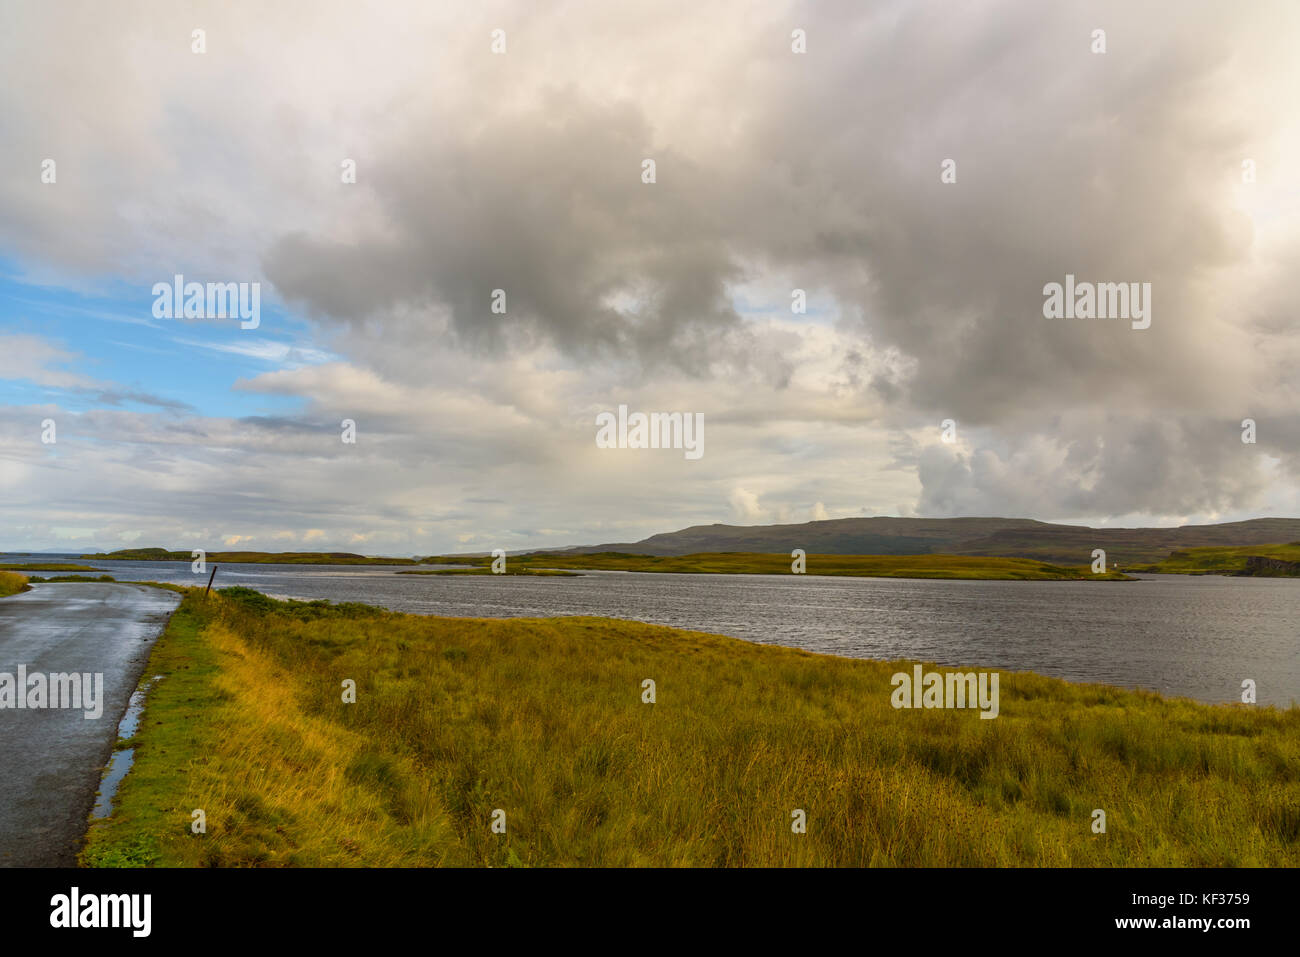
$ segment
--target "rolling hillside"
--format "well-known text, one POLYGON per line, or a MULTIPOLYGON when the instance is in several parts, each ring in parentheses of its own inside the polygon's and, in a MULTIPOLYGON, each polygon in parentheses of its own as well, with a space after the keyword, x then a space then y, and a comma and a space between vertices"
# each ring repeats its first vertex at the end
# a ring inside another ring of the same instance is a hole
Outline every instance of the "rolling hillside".
POLYGON ((893 555, 938 553, 1033 559, 1050 563, 1074 565, 1090 563, 1093 548, 1104 548, 1110 563, 1159 562, 1173 551, 1201 547, 1238 547, 1300 540, 1300 518, 1269 518, 1213 525, 1192 525, 1173 528, 1104 528, 1053 524, 1027 519, 981 518, 926 519, 873 517, 840 519, 785 525, 754 526, 706 525, 655 535, 638 542, 612 543, 546 551, 584 554, 615 552, 659 556, 676 556, 707 552, 748 552, 789 553, 794 547, 821 554, 893 555))

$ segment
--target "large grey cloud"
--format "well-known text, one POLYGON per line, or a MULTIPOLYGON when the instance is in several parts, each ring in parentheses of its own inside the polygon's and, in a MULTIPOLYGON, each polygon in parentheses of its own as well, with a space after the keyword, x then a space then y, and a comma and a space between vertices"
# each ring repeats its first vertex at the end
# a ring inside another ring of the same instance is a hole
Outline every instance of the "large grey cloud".
MULTIPOLYGON (((1221 342, 1238 331, 1222 323, 1204 289, 1216 271, 1246 258, 1250 225, 1227 205, 1225 188, 1262 116, 1207 109, 1232 91, 1223 68, 1242 52, 1224 41, 1241 30, 1235 14, 1204 4, 1170 25, 1162 14, 1135 15, 1116 5, 1079 12, 1045 5, 1005 4, 955 16, 945 4, 812 5, 787 16, 812 35, 810 54, 794 57, 776 34, 750 52, 747 72, 730 87, 698 90, 729 105, 736 132, 680 149, 671 117, 652 125, 636 103, 599 100, 593 89, 545 89, 526 112, 495 105, 490 95, 470 95, 471 109, 451 110, 451 128, 436 113, 386 142, 364 175, 384 214, 382 232, 342 242, 295 232, 270 247, 266 271, 284 293, 329 316, 355 320, 404 303, 445 306, 463 340, 490 347, 510 336, 544 335, 572 353, 613 352, 651 363, 666 356, 703 375, 702 355, 740 346, 726 289, 741 279, 772 270, 827 287, 873 341, 898 347, 918 362, 908 396, 919 405, 992 420, 1048 393, 1064 404, 1092 401, 1098 393, 1171 391, 1171 402, 1188 398, 1189 365, 1223 391, 1240 384, 1250 371, 1221 342), (1041 318, 1042 285, 1070 273, 1098 280, 1144 280, 1154 284, 1159 320, 1144 335, 1127 334, 1121 324, 1050 322, 1041 318), (1090 54, 1089 31, 1099 21, 1111 27, 1110 53, 1090 54), (500 286, 510 294, 512 317, 493 320, 489 293, 500 286), (661 182, 648 188, 636 178, 643 155, 658 159, 661 182), (958 184, 939 184, 939 161, 958 159, 958 184)), ((463 64, 469 88, 494 65, 481 56, 463 64)))
MULTIPOLYGON (((1231 446, 1224 418, 1247 413, 1277 417, 1286 405, 1262 383, 1283 374, 1257 345, 1295 332, 1287 321, 1221 281, 1252 257, 1253 228, 1229 196, 1242 159, 1280 119, 1273 103, 1234 100, 1256 75, 1247 64, 1262 28, 1218 4, 1184 5, 1175 19, 1160 9, 1003 4, 956 12, 948 4, 804 4, 784 19, 809 33, 810 53, 794 57, 776 33, 751 49, 742 82, 698 91, 733 108, 734 127, 704 149, 680 149, 671 120, 652 126, 635 103, 597 102, 587 90, 548 89, 538 108, 520 116, 475 98, 486 117, 469 136, 416 127, 389 144, 370 184, 386 212, 384 238, 348 245, 296 234, 272 247, 266 268, 281 290, 329 316, 353 320, 403 304, 446 309, 462 342, 499 349, 510 336, 547 340, 574 355, 630 356, 653 371, 662 360, 707 377, 719 357, 743 362, 751 348, 726 300, 729 286, 771 271, 832 298, 853 330, 876 349, 894 348, 910 362, 908 375, 873 376, 866 384, 887 401, 882 421, 906 427, 922 416, 953 416, 970 425, 1001 427, 998 444, 983 453, 1004 468, 1039 436, 1044 412, 1056 414, 1054 440, 1072 452, 1097 444, 1086 470, 1064 469, 1031 498, 1049 511, 1083 514, 1151 510, 1212 512, 1251 500, 1262 490, 1255 462, 1231 446), (1122 322, 1046 320, 1041 287, 1068 274, 1083 280, 1152 283, 1154 322, 1141 332, 1122 322), (488 293, 497 286, 508 289, 513 316, 499 323, 488 312, 488 293), (640 156, 656 156, 662 181, 650 188, 635 179, 640 156), (1094 27, 1107 28, 1109 50, 1100 56, 1089 49, 1094 27), (956 159, 957 184, 939 183, 939 163, 956 159), (632 298, 622 309, 610 302, 619 292, 632 298)), ((1009 485, 956 497, 924 468, 921 509, 1023 511, 1028 491, 1009 485)))
POLYGON ((460 341, 469 348, 500 348, 507 339, 526 343, 542 337, 578 357, 636 357, 649 366, 663 358, 703 375, 713 360, 742 361, 750 343, 729 300, 728 286, 745 275, 731 248, 744 245, 720 200, 731 190, 726 167, 704 166, 654 143, 654 134, 634 105, 602 105, 571 89, 547 91, 529 113, 493 115, 474 131, 450 139, 438 128, 393 143, 364 174, 386 213, 383 234, 345 243, 297 232, 282 239, 267 252, 266 273, 284 295, 330 317, 354 321, 412 304, 448 308, 460 341), (642 158, 654 158, 660 171, 654 185, 641 182, 642 158), (492 314, 492 292, 506 292, 506 315, 492 314))

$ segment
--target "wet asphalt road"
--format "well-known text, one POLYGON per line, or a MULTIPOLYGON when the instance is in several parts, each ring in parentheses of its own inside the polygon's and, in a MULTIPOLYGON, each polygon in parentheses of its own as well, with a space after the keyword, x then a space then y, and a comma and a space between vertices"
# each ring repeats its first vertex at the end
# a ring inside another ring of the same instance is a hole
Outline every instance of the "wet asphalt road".
POLYGON ((153 644, 181 596, 151 587, 103 583, 51 583, 33 585, 31 592, 0 599, 0 672, 16 676, 20 665, 25 665, 28 673, 103 672, 103 715, 87 721, 82 710, 0 708, 0 866, 72 866, 79 851, 102 771, 111 754, 119 722, 142 673, 153 644))

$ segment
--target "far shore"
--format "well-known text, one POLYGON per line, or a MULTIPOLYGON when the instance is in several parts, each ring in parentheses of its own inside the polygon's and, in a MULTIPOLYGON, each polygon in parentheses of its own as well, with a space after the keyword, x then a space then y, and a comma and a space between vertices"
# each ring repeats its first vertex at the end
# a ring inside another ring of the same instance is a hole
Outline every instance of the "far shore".
MULTIPOLYGON (((1174 551, 1158 562, 1108 562, 1098 572, 1093 564, 1044 561, 1032 558, 936 553, 912 554, 819 554, 730 551, 667 556, 620 552, 535 552, 504 556, 506 574, 538 574, 588 570, 694 574, 805 574, 827 576, 978 580, 1135 581, 1134 574, 1219 575, 1233 577, 1300 577, 1300 543, 1193 548, 1174 551)), ((384 557, 342 552, 292 552, 220 551, 203 553, 206 563, 312 565, 407 566, 447 565, 464 567, 407 572, 444 575, 502 573, 501 558, 483 554, 416 557, 384 557)), ((78 556, 84 561, 189 562, 197 557, 193 551, 140 548, 78 556)), ((102 571, 106 569, 58 561, 0 564, 5 571, 102 571)))
MULTIPOLYGON (((218 552, 208 551, 202 556, 207 563, 276 564, 365 565, 414 565, 420 563, 417 558, 372 557, 353 553, 331 552, 218 552)), ((94 561, 175 561, 190 562, 196 557, 192 551, 169 550, 160 548, 143 548, 80 555, 79 559, 94 561)))
MULTIPOLYGON (((1136 581, 1114 568, 1094 574, 1090 566, 1057 565, 1030 559, 939 554, 903 555, 800 555, 735 552, 702 553, 680 556, 655 556, 608 552, 591 554, 532 554, 505 558, 505 571, 555 569, 693 574, 769 574, 888 578, 1032 581, 1136 581)), ((427 564, 459 564, 487 570, 495 560, 485 556, 442 556, 423 559, 427 564)))
MULTIPOLYGON (((850 577, 1029 581, 1135 581, 1114 566, 1096 572, 1090 565, 1065 565, 1024 558, 938 554, 895 555, 777 554, 749 552, 712 552, 675 556, 658 556, 610 552, 590 554, 540 553, 506 557, 504 570, 492 556, 430 556, 422 559, 363 556, 355 553, 293 552, 249 552, 207 552, 202 556, 208 564, 364 565, 375 566, 454 565, 464 568, 413 570, 400 573, 450 575, 498 573, 567 576, 591 570, 692 574, 800 574, 850 577)), ((79 556, 88 561, 191 562, 193 553, 151 547, 79 556)), ((31 563, 23 570, 80 571, 104 571, 96 567, 31 563)))

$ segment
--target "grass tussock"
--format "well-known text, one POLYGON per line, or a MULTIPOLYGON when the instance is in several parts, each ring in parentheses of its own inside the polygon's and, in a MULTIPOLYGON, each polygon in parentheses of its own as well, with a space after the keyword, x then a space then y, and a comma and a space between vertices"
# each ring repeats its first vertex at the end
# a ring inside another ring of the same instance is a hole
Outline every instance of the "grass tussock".
POLYGON ((206 599, 190 588, 145 672, 167 676, 151 693, 136 744, 136 760, 111 819, 92 827, 82 859, 89 865, 830 866, 1207 866, 1300 865, 1300 709, 1212 706, 1025 674, 1001 674, 1001 716, 981 721, 978 711, 894 710, 889 677, 911 664, 843 659, 638 623, 594 618, 515 620, 447 619, 382 612, 366 606, 279 602, 233 587, 206 599), (191 810, 206 810, 207 834, 190 834, 191 810), (807 834, 792 833, 791 811, 806 811, 807 834), (1093 809, 1107 813, 1107 833, 1092 833, 1093 809), (642 703, 642 681, 655 680, 657 703, 642 703), (343 680, 356 681, 356 704, 342 703, 343 680), (506 811, 506 834, 490 829, 494 809, 506 811))
POLYGON ((30 589, 28 577, 11 571, 0 571, 0 597, 7 597, 30 589))

